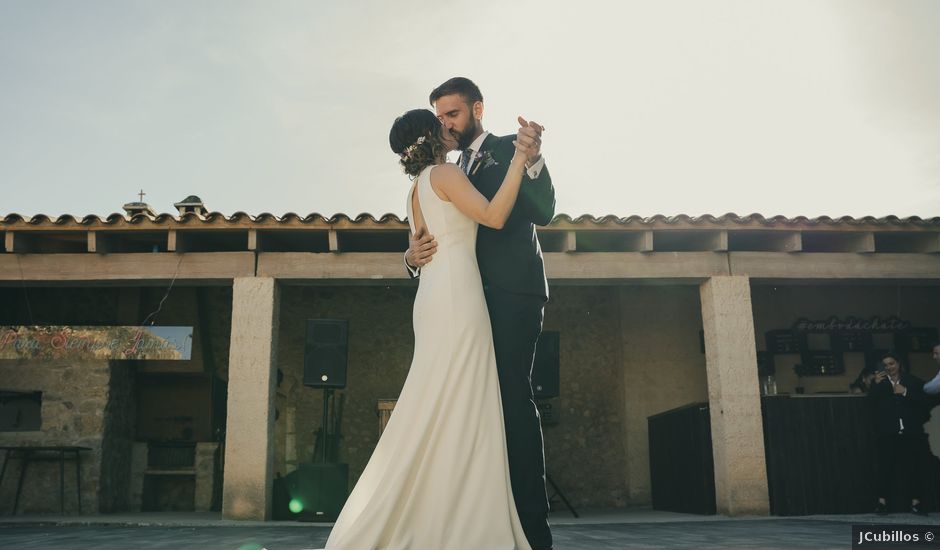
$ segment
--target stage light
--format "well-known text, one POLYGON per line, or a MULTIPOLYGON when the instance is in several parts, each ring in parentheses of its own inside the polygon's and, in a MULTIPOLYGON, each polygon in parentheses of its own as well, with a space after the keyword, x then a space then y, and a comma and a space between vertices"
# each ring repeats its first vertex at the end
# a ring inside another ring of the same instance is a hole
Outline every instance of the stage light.
POLYGON ((299 513, 303 511, 304 507, 303 503, 299 500, 295 498, 290 501, 288 506, 290 511, 294 513, 299 513))

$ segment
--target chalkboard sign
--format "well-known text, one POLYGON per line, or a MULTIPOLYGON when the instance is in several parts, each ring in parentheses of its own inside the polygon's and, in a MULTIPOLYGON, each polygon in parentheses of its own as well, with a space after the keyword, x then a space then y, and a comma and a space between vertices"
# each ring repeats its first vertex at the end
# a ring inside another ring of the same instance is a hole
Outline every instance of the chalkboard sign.
POLYGON ((795 371, 798 376, 818 376, 839 375, 845 372, 843 357, 841 352, 821 351, 804 351, 801 355, 801 364, 794 367, 795 371))
POLYGON ((841 331, 833 334, 833 339, 834 349, 838 349, 845 352, 864 352, 872 349, 872 337, 870 333, 851 331, 841 331))
POLYGON ((766 351, 771 354, 787 354, 800 352, 800 346, 798 337, 792 330, 772 330, 765 333, 766 343, 766 351))

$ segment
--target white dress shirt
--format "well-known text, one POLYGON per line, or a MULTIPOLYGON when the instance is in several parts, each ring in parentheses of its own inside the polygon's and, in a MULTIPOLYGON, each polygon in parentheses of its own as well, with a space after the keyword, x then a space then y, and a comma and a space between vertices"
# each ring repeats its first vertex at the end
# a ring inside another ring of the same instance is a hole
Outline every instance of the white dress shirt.
MULTIPOLYGON (((472 142, 468 148, 468 149, 472 151, 469 163, 465 170, 466 173, 470 173, 477 159, 477 154, 486 138, 490 135, 490 132, 485 131, 472 142)), ((540 156, 539 160, 531 166, 526 166, 526 173, 530 179, 537 179, 539 176, 545 164, 544 156, 540 156)))
POLYGON ((924 384, 923 391, 927 394, 940 394, 940 372, 933 378, 933 379, 924 384))

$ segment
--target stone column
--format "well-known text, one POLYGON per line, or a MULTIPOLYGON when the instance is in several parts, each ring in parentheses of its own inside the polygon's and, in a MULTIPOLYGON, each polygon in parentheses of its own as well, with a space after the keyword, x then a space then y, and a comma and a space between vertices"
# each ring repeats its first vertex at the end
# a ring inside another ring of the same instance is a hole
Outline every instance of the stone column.
POLYGON ((769 503, 753 317, 749 281, 747 276, 715 276, 702 284, 700 290, 706 353, 706 363, 715 476, 716 502, 718 512, 726 515, 769 514, 769 503))
POLYGON ((223 516, 230 519, 267 520, 271 518, 274 450, 273 434, 274 416, 276 341, 279 297, 274 278, 234 278, 228 382, 227 419, 223 483, 223 516))

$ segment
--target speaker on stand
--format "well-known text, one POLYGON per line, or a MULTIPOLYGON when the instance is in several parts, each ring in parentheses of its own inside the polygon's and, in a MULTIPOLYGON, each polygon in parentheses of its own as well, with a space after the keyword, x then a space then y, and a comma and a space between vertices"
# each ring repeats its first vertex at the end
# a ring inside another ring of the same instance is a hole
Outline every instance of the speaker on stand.
MULTIPOLYGON (((560 333, 556 331, 543 331, 538 339, 531 377, 534 398, 539 399, 538 408, 543 425, 552 425, 558 422, 550 403, 544 400, 559 397, 560 393, 560 333)), ((555 496, 560 498, 567 509, 572 513, 576 519, 580 516, 550 475, 546 464, 546 481, 552 492, 548 497, 550 509, 555 496)))
POLYGON ((323 389, 323 408, 322 425, 316 436, 315 450, 312 462, 299 464, 298 469, 284 477, 275 480, 275 519, 284 519, 304 521, 332 521, 336 519, 348 496, 348 464, 337 462, 340 436, 340 425, 343 401, 341 396, 338 406, 333 391, 345 388, 347 380, 348 321, 332 319, 309 319, 306 323, 303 381, 304 386, 323 389))

